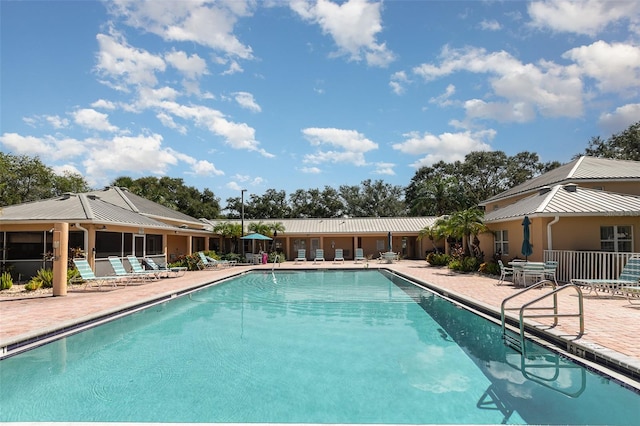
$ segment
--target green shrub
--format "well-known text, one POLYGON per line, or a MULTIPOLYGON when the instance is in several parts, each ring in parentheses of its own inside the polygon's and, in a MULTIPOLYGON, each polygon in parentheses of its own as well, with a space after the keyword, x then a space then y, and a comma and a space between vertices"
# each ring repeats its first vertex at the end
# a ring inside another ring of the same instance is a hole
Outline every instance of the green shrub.
POLYGON ((25 285, 25 290, 28 291, 33 291, 37 290, 42 287, 42 281, 38 280, 34 277, 26 284, 25 285))
POLYGON ((271 252, 270 254, 269 252, 268 262, 271 263, 275 263, 276 259, 276 255, 278 258, 278 263, 282 263, 282 262, 286 261, 286 257, 285 257, 284 253, 275 252, 271 252))
POLYGON ((450 269, 462 272, 474 272, 478 271, 480 266, 480 262, 477 258, 473 257, 466 257, 458 259, 454 259, 449 262, 448 266, 450 269))
POLYGON ((185 255, 179 257, 173 262, 168 265, 171 267, 186 267, 190 271, 199 270, 199 263, 201 263, 201 259, 197 253, 189 255, 185 256, 185 255))
POLYGON ((448 255, 444 253, 429 253, 426 258, 426 260, 430 265, 435 266, 444 266, 449 264, 451 259, 452 258, 448 255))
POLYGON ((480 272, 484 274, 493 275, 500 275, 500 268, 498 264, 494 262, 485 262, 481 264, 480 263, 479 272, 480 272))
POLYGON ((10 289, 13 285, 13 280, 11 275, 9 272, 5 271, 0 276, 0 290, 6 290, 10 289))
POLYGON ((67 268, 67 284, 71 284, 71 283, 80 281, 80 275, 78 271, 75 267, 71 268, 67 268))
POLYGON ((53 271, 50 269, 40 269, 35 276, 31 279, 29 283, 34 282, 36 286, 33 290, 40 288, 53 288, 53 271))
POLYGON ((221 256, 221 258, 222 260, 233 261, 240 263, 242 259, 242 257, 240 254, 232 253, 227 253, 221 256))

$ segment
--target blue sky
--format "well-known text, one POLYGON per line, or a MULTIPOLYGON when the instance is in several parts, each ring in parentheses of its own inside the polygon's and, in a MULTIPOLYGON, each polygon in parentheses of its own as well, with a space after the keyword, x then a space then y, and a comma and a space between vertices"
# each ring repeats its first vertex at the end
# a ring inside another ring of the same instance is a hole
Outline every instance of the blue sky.
POLYGON ((406 187, 417 168, 442 160, 453 162, 476 150, 502 150, 510 156, 525 150, 536 152, 542 161, 567 162, 595 136, 607 138, 640 120, 640 3, 636 1, 372 1, 362 0, 194 1, 135 1, 4 1, 0 2, 2 51, 0 149, 11 154, 37 156, 59 173, 68 170, 80 173, 97 189, 117 177, 170 176, 202 190, 209 187, 224 205, 228 197, 239 197, 241 188, 259 196, 271 188, 291 194, 294 190, 355 185, 368 178, 406 187))

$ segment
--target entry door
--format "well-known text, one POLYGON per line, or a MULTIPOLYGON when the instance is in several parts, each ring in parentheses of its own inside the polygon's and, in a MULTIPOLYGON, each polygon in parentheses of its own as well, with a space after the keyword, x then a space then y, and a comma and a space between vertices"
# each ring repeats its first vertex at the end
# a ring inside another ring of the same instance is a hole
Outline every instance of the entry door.
POLYGON ((317 251, 315 250, 320 248, 320 239, 318 238, 311 238, 310 240, 310 244, 311 256, 314 257, 316 252, 317 251))
POLYGON ((145 236, 143 235, 134 235, 133 243, 134 247, 133 246, 133 251, 136 257, 140 257, 138 258, 144 257, 145 251, 145 236))

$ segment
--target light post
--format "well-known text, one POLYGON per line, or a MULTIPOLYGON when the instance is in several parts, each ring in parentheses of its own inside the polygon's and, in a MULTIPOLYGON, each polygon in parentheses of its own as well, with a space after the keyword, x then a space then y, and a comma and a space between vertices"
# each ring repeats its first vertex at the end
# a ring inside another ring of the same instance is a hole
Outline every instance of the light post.
MULTIPOLYGON (((244 237, 244 194, 247 190, 242 188, 241 193, 241 237, 244 237)), ((242 254, 243 258, 245 257, 245 253, 244 240, 241 239, 242 250, 242 254)))

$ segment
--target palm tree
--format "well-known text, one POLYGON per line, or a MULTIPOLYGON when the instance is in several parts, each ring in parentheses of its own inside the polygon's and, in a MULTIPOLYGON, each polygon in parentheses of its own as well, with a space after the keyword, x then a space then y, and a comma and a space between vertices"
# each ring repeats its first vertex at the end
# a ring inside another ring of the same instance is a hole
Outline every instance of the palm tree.
POLYGON ((227 222, 222 222, 213 227, 213 232, 219 234, 225 239, 230 238, 231 240, 231 252, 235 252, 235 249, 237 241, 242 235, 242 228, 241 224, 237 223, 227 222))
POLYGON ((271 249, 272 253, 275 249, 276 238, 279 232, 284 234, 285 229, 284 225, 280 222, 275 222, 268 224, 269 227, 271 232, 270 237, 274 238, 273 239, 271 249))
POLYGON ((443 234, 443 228, 439 226, 437 221, 432 225, 426 227, 419 231, 418 237, 418 241, 419 241, 426 237, 430 240, 433 247, 435 251, 438 251, 438 247, 436 246, 435 242, 443 239, 446 235, 443 234))
POLYGON ((465 256, 471 256, 470 246, 474 243, 471 237, 476 237, 479 233, 488 231, 488 228, 483 224, 484 212, 477 208, 472 208, 460 211, 454 213, 449 217, 447 227, 451 231, 450 235, 462 239, 465 256))

